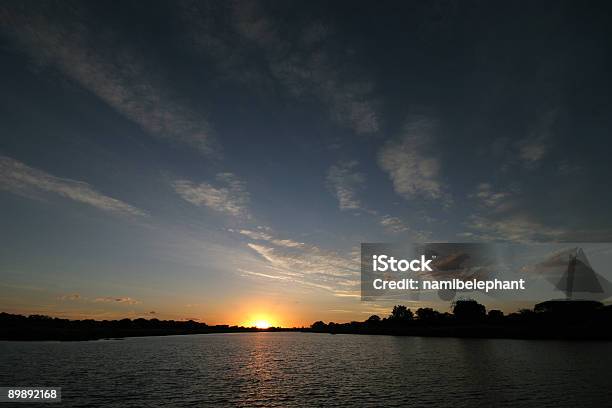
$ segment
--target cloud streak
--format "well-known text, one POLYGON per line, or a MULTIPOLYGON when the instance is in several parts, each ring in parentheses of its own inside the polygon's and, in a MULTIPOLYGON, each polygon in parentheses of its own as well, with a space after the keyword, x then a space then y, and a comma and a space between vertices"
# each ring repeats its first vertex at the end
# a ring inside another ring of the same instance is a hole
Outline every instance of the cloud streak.
POLYGON ((285 248, 276 248, 269 246, 252 243, 249 243, 248 246, 273 265, 289 272, 303 276, 312 275, 342 277, 353 276, 358 272, 358 268, 349 260, 332 251, 326 251, 314 246, 303 247, 298 250, 289 250, 285 248))
POLYGON ((76 293, 72 293, 74 294, 69 294, 60 296, 59 295, 58 300, 65 301, 78 301, 82 299, 83 299, 80 294, 76 293))
POLYGON ((114 214, 128 216, 147 216, 145 212, 122 201, 105 195, 95 190, 87 183, 80 181, 56 177, 41 170, 33 168, 21 162, 5 156, 0 156, 0 188, 27 197, 37 193, 52 193, 114 214))
POLYGON ((247 206, 250 199, 245 183, 231 173, 219 173, 217 176, 217 186, 205 181, 199 184, 186 180, 177 180, 172 183, 174 190, 185 200, 196 206, 205 207, 209 208, 215 211, 238 217, 250 217, 249 211, 247 206))
POLYGON ((284 241, 277 238, 268 230, 264 233, 243 230, 238 232, 249 238, 261 242, 248 242, 246 246, 256 253, 264 262, 263 269, 254 270, 241 268, 239 270, 243 275, 254 278, 274 280, 278 282, 296 284, 310 288, 320 289, 330 292, 335 296, 343 296, 349 293, 355 294, 359 286, 359 261, 343 256, 335 251, 324 250, 316 246, 302 243, 287 246, 284 241))
POLYGON ((237 232, 251 239, 255 240, 266 241, 271 243, 275 245, 290 248, 297 248, 304 247, 306 244, 289 239, 282 239, 276 238, 267 232, 242 229, 237 232))
POLYGON ((114 297, 109 296, 105 297, 99 297, 95 299, 94 298, 94 302, 99 303, 117 303, 122 304, 133 305, 140 304, 141 302, 137 300, 130 297, 114 297))
POLYGON ((208 155, 216 151, 217 147, 210 125, 200 112, 193 110, 151 74, 153 67, 124 44, 118 48, 114 34, 105 27, 97 32, 91 17, 78 8, 72 8, 64 15, 70 15, 68 21, 61 23, 55 19, 46 18, 43 7, 38 7, 33 12, 26 7, 16 10, 0 6, 0 25, 13 41, 16 47, 30 56, 37 65, 52 66, 69 78, 101 99, 119 113, 137 124, 145 131, 154 137, 182 144, 208 155))

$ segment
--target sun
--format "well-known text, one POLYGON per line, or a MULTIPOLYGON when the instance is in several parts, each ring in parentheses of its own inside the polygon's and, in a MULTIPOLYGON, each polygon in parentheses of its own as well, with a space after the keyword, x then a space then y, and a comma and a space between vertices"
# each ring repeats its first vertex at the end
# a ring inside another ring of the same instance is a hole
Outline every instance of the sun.
POLYGON ((262 320, 258 320, 254 322, 254 326, 259 329, 266 329, 270 327, 270 323, 269 325, 268 321, 262 320))

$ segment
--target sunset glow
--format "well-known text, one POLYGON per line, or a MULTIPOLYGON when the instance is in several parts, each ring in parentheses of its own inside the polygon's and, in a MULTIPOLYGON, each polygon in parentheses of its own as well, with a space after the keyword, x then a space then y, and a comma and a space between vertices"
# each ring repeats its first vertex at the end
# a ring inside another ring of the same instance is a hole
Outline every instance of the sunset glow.
POLYGON ((266 329, 270 327, 270 325, 268 322, 268 321, 263 320, 259 320, 254 322, 254 326, 259 329, 266 329))

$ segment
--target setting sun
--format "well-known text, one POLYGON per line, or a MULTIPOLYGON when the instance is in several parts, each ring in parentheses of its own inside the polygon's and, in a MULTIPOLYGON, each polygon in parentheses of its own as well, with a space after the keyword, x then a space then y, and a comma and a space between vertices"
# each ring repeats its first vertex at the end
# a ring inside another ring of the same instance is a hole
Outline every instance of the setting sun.
POLYGON ((247 327, 254 327, 258 329, 267 329, 271 327, 280 327, 283 323, 280 315, 273 310, 263 301, 259 300, 260 301, 254 301, 249 303, 249 307, 242 306, 235 309, 234 312, 243 316, 245 320, 238 320, 238 324, 247 327))
POLYGON ((257 328, 262 329, 266 329, 270 327, 270 325, 267 321, 263 320, 259 320, 254 322, 254 326, 257 328))

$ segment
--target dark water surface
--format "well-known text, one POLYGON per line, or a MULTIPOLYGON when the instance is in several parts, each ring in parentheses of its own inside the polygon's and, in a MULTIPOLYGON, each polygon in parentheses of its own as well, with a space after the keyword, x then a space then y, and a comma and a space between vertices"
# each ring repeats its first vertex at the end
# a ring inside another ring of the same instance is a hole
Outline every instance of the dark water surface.
POLYGON ((46 342, 0 342, 0 386, 61 386, 63 402, 51 406, 111 406, 115 407, 158 406, 389 406, 498 407, 502 406, 539 407, 597 407, 612 406, 612 342, 581 342, 342 335, 299 333, 244 333, 140 338, 74 343, 46 342))

